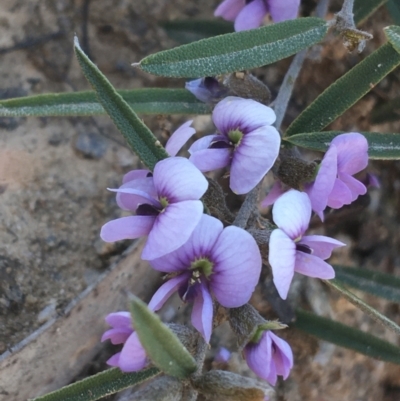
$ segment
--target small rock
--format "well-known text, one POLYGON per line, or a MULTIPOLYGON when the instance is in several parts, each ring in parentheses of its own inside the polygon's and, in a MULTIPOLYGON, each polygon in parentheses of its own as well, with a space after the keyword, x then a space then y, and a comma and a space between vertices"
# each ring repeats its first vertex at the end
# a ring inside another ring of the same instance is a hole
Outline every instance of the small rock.
POLYGON ((56 303, 53 299, 53 302, 52 302, 43 309, 42 310, 39 314, 38 316, 38 320, 40 323, 44 323, 54 317, 56 313, 56 303))
POLYGON ((75 150, 84 157, 90 159, 99 159, 105 155, 107 148, 107 143, 105 139, 99 134, 91 132, 93 133, 81 133, 77 135, 73 144, 75 150))

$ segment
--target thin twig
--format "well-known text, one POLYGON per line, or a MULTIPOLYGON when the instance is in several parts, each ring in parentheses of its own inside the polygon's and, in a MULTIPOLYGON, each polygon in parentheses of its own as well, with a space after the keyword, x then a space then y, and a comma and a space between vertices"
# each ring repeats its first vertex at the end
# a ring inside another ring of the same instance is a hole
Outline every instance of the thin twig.
POLYGON ((252 212, 257 208, 258 198, 259 197, 260 185, 258 185, 247 194, 245 200, 241 206, 239 211, 232 224, 236 226, 244 229, 245 228, 250 217, 252 212))

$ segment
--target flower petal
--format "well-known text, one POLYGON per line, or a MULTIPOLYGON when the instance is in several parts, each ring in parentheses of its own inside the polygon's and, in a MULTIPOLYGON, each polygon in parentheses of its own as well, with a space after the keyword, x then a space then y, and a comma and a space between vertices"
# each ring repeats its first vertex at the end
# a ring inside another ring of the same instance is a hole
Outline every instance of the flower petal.
POLYGON ((108 359, 106 362, 109 366, 115 367, 119 367, 119 360, 121 352, 118 352, 108 359))
POLYGON ((106 316, 105 320, 107 324, 114 328, 133 328, 132 323, 131 315, 130 312, 125 311, 121 311, 119 312, 115 312, 111 313, 106 316))
POLYGON ((162 308, 162 307, 172 294, 176 292, 184 283, 188 281, 190 277, 190 273, 184 273, 172 278, 162 285, 156 292, 153 296, 148 305, 148 308, 153 311, 157 311, 162 308))
POLYGON ((150 171, 145 169, 138 169, 127 172, 123 177, 122 183, 124 184, 130 181, 136 180, 136 179, 149 177, 148 176, 150 173, 150 171))
POLYGON ((242 229, 234 226, 229 226, 220 234, 213 248, 210 259, 214 262, 213 273, 210 277, 210 287, 219 303, 223 306, 231 308, 239 307, 248 302, 259 280, 262 263, 259 249, 254 239, 249 233, 242 229))
POLYGON ((277 226, 281 229, 293 240, 294 240, 301 236, 305 232, 308 227, 311 216, 311 205, 309 197, 304 193, 292 189, 278 198, 274 205, 272 210, 273 220, 277 226))
POLYGON ((269 243, 269 254, 268 259, 272 269, 273 279, 276 288, 282 299, 286 299, 294 274, 296 255, 296 244, 280 229, 272 230, 269 243))
POLYGON ((274 344, 274 348, 275 352, 274 352, 272 357, 274 361, 276 369, 276 374, 282 376, 284 380, 289 376, 291 368, 293 367, 293 355, 292 350, 290 346, 287 342, 276 335, 272 332, 268 331, 267 335, 271 336, 272 343, 274 344))
POLYGON ((278 132, 274 127, 268 126, 263 126, 249 133, 243 137, 241 142, 233 153, 230 176, 230 186, 233 192, 239 194, 249 193, 263 178, 273 165, 279 153, 280 143, 280 136, 278 132))
POLYGON ((248 4, 240 11, 235 20, 235 31, 240 31, 252 29, 257 28, 261 26, 264 18, 268 12, 268 10, 264 1, 265 0, 255 0, 248 4))
POLYGON ((354 133, 341 134, 334 138, 331 143, 337 147, 338 153, 338 172, 341 172, 353 175, 364 169, 368 164, 368 143, 365 137, 359 133, 353 132, 354 133))
POLYGON ((268 3, 269 7, 269 11, 274 22, 276 23, 287 20, 294 19, 297 17, 299 10, 300 0, 269 0, 268 3))
POLYGON ((338 179, 336 179, 334 185, 333 189, 328 198, 328 206, 335 209, 340 209, 344 204, 349 205, 352 201, 352 194, 350 190, 345 183, 338 179))
POLYGON ((106 339, 110 339, 111 343, 115 345, 117 344, 121 344, 125 343, 128 338, 133 332, 133 330, 129 328, 113 328, 115 329, 110 329, 105 332, 102 336, 101 338, 101 342, 108 340, 106 339))
POLYGON ((119 368, 124 372, 129 372, 138 371, 142 369, 146 366, 147 362, 147 358, 146 353, 140 342, 140 341, 136 332, 131 334, 131 335, 125 343, 122 349, 119 357, 118 364, 119 368))
POLYGON ((251 99, 245 99, 237 97, 229 96, 218 103, 214 109, 212 117, 214 123, 218 129, 223 135, 227 136, 230 131, 239 129, 242 133, 248 133, 266 125, 272 125, 275 121, 276 117, 275 113, 271 108, 251 99))
POLYGON ((107 223, 102 227, 100 235, 101 239, 106 242, 113 242, 126 239, 135 239, 149 234, 152 228, 155 221, 155 217, 151 216, 128 216, 113 220, 107 223))
POLYGON ((195 129, 191 125, 194 120, 190 120, 182 125, 173 133, 169 139, 166 144, 165 149, 171 156, 175 156, 187 141, 196 133, 195 129))
POLYGON ((319 216, 324 211, 327 205, 329 196, 333 190, 337 174, 337 150, 335 146, 330 146, 323 159, 320 165, 319 170, 314 183, 305 186, 305 191, 308 195, 310 199, 312 208, 319 216))
POLYGON ((226 137, 222 135, 207 135, 197 140, 193 143, 189 149, 189 153, 192 154, 196 152, 201 150, 208 149, 213 142, 221 141, 225 141, 228 145, 228 141, 226 137))
POLYGON ((191 318, 191 321, 193 325, 201 334, 207 343, 209 343, 212 331, 213 309, 213 304, 211 296, 204 282, 199 283, 201 284, 196 285, 197 292, 194 301, 191 318))
POLYGON ((335 277, 335 272, 331 265, 330 265, 317 256, 298 251, 296 253, 296 261, 294 270, 298 273, 311 277, 323 279, 331 279, 335 277))
MULTIPOLYGON (((111 191, 117 193, 116 200, 118 205, 121 209, 135 212, 138 206, 142 204, 149 204, 154 206, 155 208, 160 209, 162 205, 156 200, 157 196, 154 190, 154 193, 150 194, 150 191, 146 191, 139 189, 130 187, 137 181, 141 181, 141 179, 137 180, 131 181, 123 185, 117 189, 108 189, 111 191)), ((142 180, 148 180, 147 178, 142 180)))
POLYGON ((231 159, 232 149, 230 148, 214 148, 212 149, 208 149, 202 150, 192 153, 189 159, 200 171, 205 172, 214 170, 225 167, 229 164, 231 159))
POLYGON ((217 8, 214 13, 214 16, 221 17, 229 21, 234 21, 237 16, 245 4, 244 0, 224 0, 217 8))
POLYGON ((301 239, 300 243, 308 246, 313 250, 312 254, 324 260, 330 257, 333 250, 338 247, 346 246, 346 244, 341 242, 337 240, 326 236, 316 235, 312 235, 310 236, 305 236, 301 239))
POLYGON ((345 173, 339 173, 339 179, 346 184, 351 193, 352 199, 352 201, 354 201, 359 197, 357 196, 362 195, 366 194, 367 190, 366 186, 358 180, 350 175, 349 175, 345 173))
POLYGON ((285 191, 283 188, 282 183, 279 181, 275 181, 272 187, 265 198, 262 201, 260 205, 263 209, 264 208, 273 204, 285 191))
POLYGON ((203 214, 203 205, 201 201, 197 200, 190 200, 171 204, 165 209, 163 213, 159 214, 156 218, 142 253, 142 259, 146 260, 150 260, 158 258, 175 250, 184 244, 190 237, 200 220, 203 214))
POLYGON ((180 157, 171 157, 157 163, 154 169, 154 174, 153 178, 155 187, 159 197, 166 197, 169 203, 178 202, 188 200, 198 200, 206 191, 208 187, 208 182, 204 176, 188 159, 180 157))

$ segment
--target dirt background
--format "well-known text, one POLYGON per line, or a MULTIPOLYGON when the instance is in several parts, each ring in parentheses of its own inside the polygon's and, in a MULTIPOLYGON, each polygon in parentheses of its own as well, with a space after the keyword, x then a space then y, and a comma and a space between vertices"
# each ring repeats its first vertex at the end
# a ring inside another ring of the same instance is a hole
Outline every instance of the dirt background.
MULTIPOLYGON (((108 118, 0 118, 0 353, 12 353, 14 346, 51 319, 61 316, 66 306, 79 294, 98 279, 128 246, 129 242, 106 244, 99 239, 99 230, 105 222, 122 215, 107 187, 118 187, 123 173, 138 166, 138 160, 125 146, 121 137, 108 118)), ((182 18, 210 18, 218 1, 181 0, 109 1, 58 0, 43 1, 2 0, 0 8, 0 98, 8 98, 50 92, 61 92, 88 89, 73 54, 73 35, 77 34, 84 49, 117 88, 164 87, 183 87, 183 81, 153 77, 129 66, 150 53, 176 45, 159 25, 160 21, 182 18)), ((289 330, 284 334, 295 350, 295 367, 290 379, 281 387, 282 399, 320 401, 368 401, 377 400, 392 401, 400 399, 400 367, 374 360, 344 349, 320 343, 294 330, 289 330)), ((324 228, 315 223, 315 232, 331 234, 349 245, 337 254, 332 262, 400 275, 399 237, 400 185, 400 162, 375 162, 368 168, 380 178, 382 188, 373 190, 353 208, 330 215, 324 228)), ((330 34, 320 53, 306 62, 287 113, 287 124, 328 85, 385 41, 382 28, 393 22, 382 8, 363 27, 375 35, 362 55, 347 53, 339 39, 330 34)), ((367 331, 400 345, 395 335, 377 325, 350 304, 312 280, 299 282, 299 297, 319 313, 367 331)), ((397 70, 388 76, 363 99, 329 128, 343 130, 400 132, 400 122, 371 126, 369 116, 373 108, 399 93, 400 72, 397 70)), ((290 60, 284 60, 274 65, 259 69, 257 73, 276 95, 290 60)), ((178 116, 144 116, 145 121, 162 140, 185 119, 178 116)), ((378 309, 400 324, 399 306, 358 293, 378 309)), ((81 377, 103 367, 110 348, 105 347, 96 359, 75 373, 81 377)), ((195 117, 194 124, 200 135, 211 130, 210 117, 195 117)), ((212 342, 215 347, 219 341, 231 345, 230 336, 220 329, 212 342)), ((268 307, 258 291, 253 301, 261 311, 268 312, 268 307)), ((314 5, 314 1, 303 1, 303 13, 307 14, 314 5)), ((6 390, 0 388, 0 395, 9 400, 6 390)), ((332 1, 331 12, 338 10, 337 3, 332 1)), ((172 319, 171 312, 165 319, 172 319)))

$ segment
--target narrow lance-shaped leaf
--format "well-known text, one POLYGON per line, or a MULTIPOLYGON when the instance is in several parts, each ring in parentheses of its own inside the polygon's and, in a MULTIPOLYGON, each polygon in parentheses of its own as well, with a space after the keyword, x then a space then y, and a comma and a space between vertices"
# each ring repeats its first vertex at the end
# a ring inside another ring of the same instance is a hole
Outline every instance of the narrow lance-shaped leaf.
POLYGON ((370 16, 380 7, 388 1, 386 0, 355 0, 353 9, 354 15, 354 22, 358 25, 362 23, 370 16))
MULTIPOLYGON (((385 160, 396 160, 400 159, 400 133, 387 133, 365 132, 361 132, 366 138, 368 142, 368 154, 370 159, 385 160)), ((344 132, 341 131, 327 131, 325 132, 320 132, 304 133, 291 136, 285 138, 285 141, 295 145, 313 150, 325 152, 328 148, 333 138, 344 132)))
POLYGON ((388 10, 390 15, 395 23, 398 25, 400 25, 400 5, 398 1, 399 0, 388 0, 386 6, 388 10))
POLYGON ((367 314, 373 319, 382 325, 393 331, 400 336, 400 327, 394 322, 388 318, 366 303, 361 299, 341 285, 337 280, 326 280, 325 283, 338 291, 347 300, 367 314))
POLYGON ((78 40, 75 36, 75 53, 85 76, 96 92, 98 99, 102 105, 130 146, 137 154, 146 166, 151 170, 157 162, 167 157, 167 153, 149 129, 139 118, 126 102, 116 91, 108 80, 100 71, 89 59, 79 46, 78 40))
POLYGON ((326 34, 328 26, 324 20, 317 18, 301 18, 271 25, 252 30, 232 33, 209 38, 151 55, 145 58, 139 63, 135 65, 147 72, 157 75, 172 77, 198 77, 211 76, 249 69, 266 65, 287 57, 320 41, 326 34))
POLYGON ((400 64, 400 55, 389 42, 374 52, 331 85, 308 106, 293 122, 286 131, 285 136, 290 136, 301 133, 308 132, 319 132, 341 115, 366 94, 389 73, 400 64))
POLYGON ((137 298, 132 295, 131 308, 132 319, 140 341, 152 363, 162 370, 165 374, 180 378, 186 378, 196 370, 197 366, 194 359, 172 331, 165 325, 161 321, 157 315, 149 310, 145 304, 137 298))
POLYGON ((390 26, 385 28, 384 27, 384 31, 386 36, 388 40, 397 51, 399 54, 400 52, 400 26, 390 26))
POLYGON ((373 109, 370 116, 370 121, 374 124, 378 124, 386 122, 396 121, 400 119, 400 96, 388 101, 383 104, 373 109))
POLYGON ((158 369, 154 367, 137 372, 129 373, 123 373, 117 368, 110 369, 64 387, 58 390, 36 398, 31 401, 94 401, 104 397, 115 393, 143 382, 161 373, 158 369))
MULTIPOLYGON (((89 116, 106 114, 94 91, 81 91, 83 92, 53 93, 4 100, 0 100, 0 117, 52 116, 89 116)), ((190 92, 184 89, 175 89, 151 88, 149 89, 119 90, 117 92, 128 104, 136 113, 147 114, 207 114, 211 113, 211 107, 195 98, 190 92)))
POLYGON ((394 302, 400 303, 400 278, 395 276, 375 271, 365 269, 341 266, 334 265, 334 268, 336 273, 335 278, 337 281, 350 286, 356 289, 394 302))
POLYGON ((372 335, 362 331, 314 314, 303 310, 297 310, 296 314, 297 316, 294 326, 299 329, 318 338, 346 348, 354 350, 370 357, 400 365, 400 348, 386 341, 380 339, 372 335))

